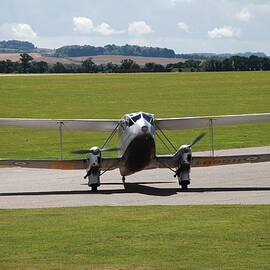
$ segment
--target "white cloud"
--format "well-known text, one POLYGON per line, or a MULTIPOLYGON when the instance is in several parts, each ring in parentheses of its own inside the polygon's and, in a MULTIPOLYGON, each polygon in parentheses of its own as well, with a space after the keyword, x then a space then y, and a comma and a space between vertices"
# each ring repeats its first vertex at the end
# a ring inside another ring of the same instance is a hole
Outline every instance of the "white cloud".
POLYGON ((178 26, 179 29, 187 33, 189 33, 190 32, 189 27, 185 22, 178 22, 177 26, 178 26))
POLYGON ((169 0, 169 5, 174 6, 178 4, 188 4, 192 2, 194 0, 169 0))
POLYGON ((149 34, 153 32, 150 26, 144 21, 136 21, 129 23, 128 29, 128 33, 131 35, 142 35, 149 34))
POLYGON ((85 34, 88 33, 92 32, 94 29, 94 25, 93 21, 89 18, 85 17, 73 17, 74 31, 85 34))
POLYGON ((257 12, 259 13, 266 14, 270 13, 270 3, 266 3, 268 4, 257 4, 253 5, 253 9, 257 12))
POLYGON ((28 40, 32 41, 33 40, 37 37, 37 33, 33 31, 32 27, 28 24, 22 23, 5 23, 7 24, 3 24, 0 28, 0 32, 4 37, 5 38, 10 38, 24 40, 28 40))
POLYGON ((250 4, 246 7, 242 9, 239 13, 236 14, 236 18, 240 21, 245 22, 249 22, 252 17, 256 17, 270 14, 270 4, 266 3, 268 4, 250 4))
POLYGON ((118 31, 113 29, 109 24, 104 22, 100 24, 95 26, 94 22, 89 18, 85 17, 73 17, 74 31, 78 32, 82 34, 88 34, 94 32, 96 32, 102 35, 109 36, 107 35, 120 34, 124 32, 125 31, 118 31))
POLYGON ((252 15, 250 11, 248 10, 250 9, 244 8, 237 14, 236 18, 237 16, 237 19, 243 22, 248 22, 252 17, 252 15))
POLYGON ((94 31, 99 33, 103 35, 107 35, 120 34, 124 33, 124 31, 119 31, 115 30, 108 24, 103 22, 99 25, 95 27, 94 31))
POLYGON ((224 26, 220 28, 214 28, 213 30, 209 31, 208 32, 208 36, 212 39, 227 38, 231 38, 238 37, 240 34, 240 29, 238 28, 234 28, 230 26, 224 26))

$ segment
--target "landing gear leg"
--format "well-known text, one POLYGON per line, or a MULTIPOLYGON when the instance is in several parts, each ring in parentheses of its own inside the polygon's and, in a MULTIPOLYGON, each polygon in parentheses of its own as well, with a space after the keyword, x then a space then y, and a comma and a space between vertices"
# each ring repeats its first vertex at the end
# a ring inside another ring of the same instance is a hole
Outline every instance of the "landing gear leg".
POLYGON ((125 176, 122 176, 122 181, 124 185, 126 180, 125 176))

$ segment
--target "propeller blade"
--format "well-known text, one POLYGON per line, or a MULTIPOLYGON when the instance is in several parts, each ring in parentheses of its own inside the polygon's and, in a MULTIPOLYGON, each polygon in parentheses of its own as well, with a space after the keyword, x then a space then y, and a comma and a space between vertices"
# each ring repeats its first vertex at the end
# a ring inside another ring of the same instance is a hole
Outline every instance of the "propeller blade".
POLYGON ((90 150, 76 150, 71 152, 73 154, 87 154, 91 152, 90 150))
POLYGON ((76 150, 71 152, 73 154, 86 154, 93 153, 93 155, 95 151, 108 152, 117 151, 121 149, 119 148, 105 148, 101 149, 95 148, 97 149, 80 150, 76 150))
POLYGON ((188 146, 191 147, 203 139, 206 134, 207 133, 204 133, 200 134, 197 138, 196 136, 195 140, 188 146))
POLYGON ((121 149, 119 148, 104 148, 100 150, 102 151, 100 152, 109 152, 118 151, 121 149))

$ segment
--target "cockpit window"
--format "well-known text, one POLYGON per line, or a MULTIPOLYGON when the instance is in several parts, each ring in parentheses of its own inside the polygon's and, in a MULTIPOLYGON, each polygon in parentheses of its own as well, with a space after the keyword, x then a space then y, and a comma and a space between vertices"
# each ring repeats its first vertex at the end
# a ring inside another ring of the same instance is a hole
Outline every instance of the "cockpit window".
POLYGON ((140 119, 141 118, 141 114, 139 114, 133 117, 132 116, 132 120, 134 121, 134 123, 140 119))
POLYGON ((152 124, 153 122, 153 118, 150 116, 146 114, 143 114, 143 118, 147 121, 152 124))

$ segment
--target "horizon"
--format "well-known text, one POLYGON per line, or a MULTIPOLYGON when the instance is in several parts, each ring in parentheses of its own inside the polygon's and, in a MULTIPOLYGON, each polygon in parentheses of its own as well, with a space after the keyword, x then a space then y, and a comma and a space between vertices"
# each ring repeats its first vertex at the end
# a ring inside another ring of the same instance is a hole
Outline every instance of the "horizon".
POLYGON ((128 44, 120 45, 113 43, 115 44, 106 44, 103 46, 97 46, 93 44, 84 44, 80 45, 76 44, 67 44, 57 48, 45 48, 39 47, 34 43, 28 40, 18 40, 12 39, 14 40, 0 40, 0 42, 17 41, 24 42, 22 41, 28 42, 34 45, 35 47, 35 49, 46 50, 54 50, 58 49, 62 47, 71 46, 85 46, 102 47, 109 46, 107 45, 123 46, 127 45, 132 46, 136 46, 149 48, 151 47, 156 48, 173 50, 177 56, 182 54, 185 55, 202 55, 206 54, 223 55, 229 55, 248 54, 265 54, 268 58, 270 55, 267 55, 265 52, 261 51, 239 51, 234 53, 226 52, 192 52, 188 53, 176 52, 174 49, 170 48, 157 47, 140 45, 136 44, 128 44))
POLYGON ((77 45, 90 44, 94 46, 103 46, 107 44, 114 44, 121 46, 126 44, 150 47, 171 48, 178 54, 205 53, 228 54, 235 54, 243 52, 263 52, 270 56, 270 35, 267 27, 270 23, 270 0, 253 0, 243 1, 223 0, 218 2, 211 0, 150 0, 146 2, 129 0, 123 2, 116 0, 112 3, 104 0, 85 0, 69 1, 59 0, 55 1, 49 0, 45 3, 40 0, 10 0, 2 3, 0 13, 0 33, 1 39, 6 40, 12 39, 27 40, 34 43, 37 47, 53 49, 66 45, 77 45))

